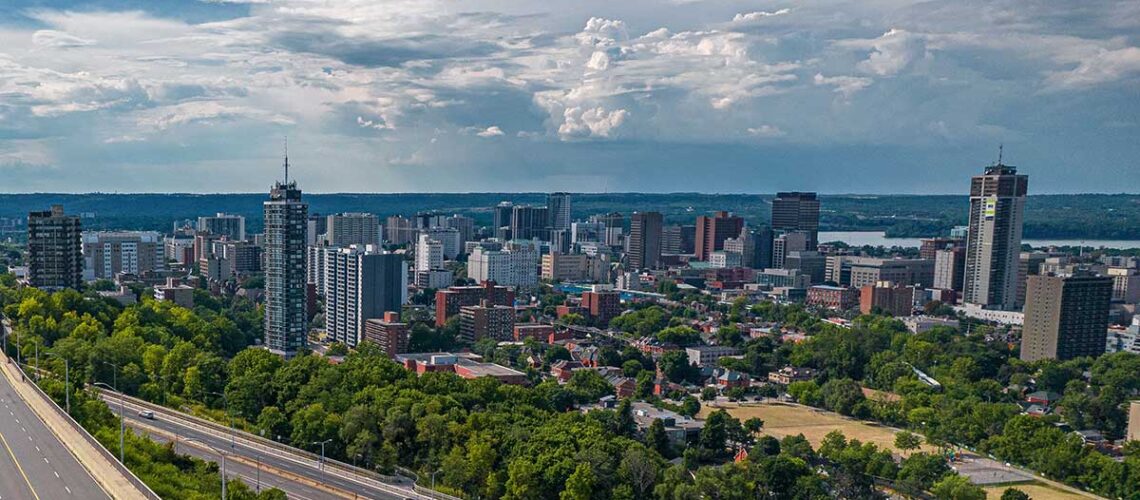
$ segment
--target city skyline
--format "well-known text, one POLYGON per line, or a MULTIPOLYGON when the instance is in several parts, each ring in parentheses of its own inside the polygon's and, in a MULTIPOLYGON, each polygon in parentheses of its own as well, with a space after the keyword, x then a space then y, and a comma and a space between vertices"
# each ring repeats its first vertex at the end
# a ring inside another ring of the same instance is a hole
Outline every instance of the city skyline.
POLYGON ((1048 5, 991 3, 944 6, 899 0, 882 3, 690 1, 576 2, 572 5, 480 0, 457 6, 444 2, 174 2, 72 0, 64 2, 14 1, 0 17, 0 92, 7 97, 0 118, 0 170, 3 192, 261 192, 277 165, 281 138, 291 137, 298 178, 310 192, 691 192, 699 192, 961 193, 960 178, 995 160, 998 143, 1006 145, 1006 159, 1036 178, 1034 193, 1140 192, 1136 171, 1140 106, 1134 83, 1140 71, 1135 2, 1101 0, 1061 14, 1048 5))

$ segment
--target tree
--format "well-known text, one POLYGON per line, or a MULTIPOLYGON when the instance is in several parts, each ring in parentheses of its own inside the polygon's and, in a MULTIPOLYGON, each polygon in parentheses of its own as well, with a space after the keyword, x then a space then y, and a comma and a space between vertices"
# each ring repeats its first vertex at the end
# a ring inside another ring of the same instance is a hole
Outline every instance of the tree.
POLYGON ((625 377, 635 378, 643 371, 643 367, 640 361, 632 359, 630 359, 621 364, 622 371, 625 377))
POLYGON ((654 419, 650 425, 646 434, 645 440, 648 447, 656 451, 662 456, 668 458, 672 456, 672 451, 669 439, 666 433, 663 421, 660 419, 654 419))
POLYGON ((824 384, 820 389, 820 393, 823 401, 824 407, 828 409, 844 415, 853 415, 856 405, 863 401, 865 398, 858 383, 850 379, 833 379, 824 384))
POLYGON ((326 353, 330 356, 343 356, 348 354, 348 346, 342 342, 334 342, 329 345, 326 353))
POLYGON ((691 396, 686 396, 682 402, 680 414, 687 417, 694 417, 700 410, 700 404, 698 400, 691 396))
POLYGON ((724 454, 727 444, 729 429, 729 425, 728 421, 732 418, 724 409, 713 411, 706 420, 704 428, 700 431, 699 442, 701 448, 715 455, 719 455, 724 454))
POLYGON ((640 445, 633 445, 624 452, 619 468, 620 472, 635 490, 636 498, 645 498, 654 487, 660 468, 660 458, 656 457, 653 452, 640 445))
POLYGON ((922 437, 905 430, 896 433, 895 437, 894 446, 905 453, 919 448, 923 441, 922 437))
POLYGON ((754 434, 760 432, 760 431, 764 424, 763 420, 757 417, 753 417, 748 419, 744 422, 744 428, 750 432, 754 434))
POLYGON ((675 383, 680 383, 685 381, 696 382, 699 376, 699 370, 694 366, 690 365, 687 354, 681 350, 672 350, 663 354, 659 360, 659 365, 666 378, 675 383))
POLYGON ((986 494, 984 490, 980 487, 971 483, 967 478, 956 474, 947 475, 947 476, 932 486, 931 491, 938 500, 985 500, 986 494))
POLYGON ((1003 493, 1000 500, 1030 500, 1031 498, 1029 495, 1018 489, 1014 488, 1007 488, 1003 493))
POLYGON ((706 387, 702 389, 701 396, 701 401, 713 401, 718 397, 718 392, 716 388, 712 387, 706 387))
POLYGON ((597 482, 597 478, 593 469, 589 463, 580 463, 566 481, 565 488, 559 496, 560 500, 589 500, 592 496, 597 482))

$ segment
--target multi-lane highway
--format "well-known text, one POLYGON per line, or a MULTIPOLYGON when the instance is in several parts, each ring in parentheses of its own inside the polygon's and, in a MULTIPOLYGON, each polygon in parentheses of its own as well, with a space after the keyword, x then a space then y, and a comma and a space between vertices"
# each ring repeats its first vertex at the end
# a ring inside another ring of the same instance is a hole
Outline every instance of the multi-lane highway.
MULTIPOLYGON (((291 498, 369 498, 382 499, 431 498, 415 492, 410 481, 400 484, 386 483, 342 467, 323 466, 310 455, 298 450, 292 452, 280 445, 269 446, 257 437, 240 432, 233 434, 227 429, 219 429, 202 421, 176 411, 127 399, 123 413, 127 424, 133 428, 150 434, 155 439, 179 442, 179 449, 202 458, 220 463, 219 452, 227 454, 227 472, 230 477, 241 477, 247 484, 256 485, 258 476, 263 487, 270 486, 280 488, 291 498), (154 418, 139 417, 139 411, 153 411, 154 418)), ((120 401, 117 394, 105 391, 100 394, 111 409, 117 413, 120 409, 120 401)))
MULTIPOLYGON (((0 369, 0 500, 19 499, 49 500, 60 499, 110 499, 101 487, 69 450, 33 411, 17 393, 12 384, 22 382, 9 380, 8 372, 0 369)), ((0 356, 0 363, 8 362, 0 356)))

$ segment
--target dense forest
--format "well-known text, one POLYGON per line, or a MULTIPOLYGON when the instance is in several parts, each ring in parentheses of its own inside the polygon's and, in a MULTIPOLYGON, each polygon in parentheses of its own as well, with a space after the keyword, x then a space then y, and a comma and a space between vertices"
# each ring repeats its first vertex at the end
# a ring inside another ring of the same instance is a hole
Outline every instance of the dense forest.
MULTIPOLYGON (((0 218, 26 217, 28 210, 44 210, 52 204, 62 203, 69 212, 85 214, 85 227, 96 229, 137 229, 169 231, 174 222, 220 211, 247 216, 249 231, 260 232, 263 194, 94 194, 0 194, 0 218)), ((835 231, 862 230, 886 231, 889 236, 914 237, 945 235, 953 226, 966 224, 968 203, 964 195, 822 195, 821 229, 835 231)), ((1028 238, 1140 239, 1140 195, 1083 194, 1079 195, 1030 195, 1027 202, 1024 236, 1028 238)), ((572 215, 579 220, 603 212, 661 211, 669 223, 691 223, 698 214, 727 209, 742 215, 752 223, 769 220, 772 195, 675 193, 663 194, 630 193, 574 194, 572 215)), ((491 224, 491 207, 506 199, 519 204, 543 204, 543 193, 472 193, 468 194, 305 194, 311 213, 362 211, 384 216, 401 214, 409 216, 422 211, 465 214, 474 217, 479 225, 491 224)))

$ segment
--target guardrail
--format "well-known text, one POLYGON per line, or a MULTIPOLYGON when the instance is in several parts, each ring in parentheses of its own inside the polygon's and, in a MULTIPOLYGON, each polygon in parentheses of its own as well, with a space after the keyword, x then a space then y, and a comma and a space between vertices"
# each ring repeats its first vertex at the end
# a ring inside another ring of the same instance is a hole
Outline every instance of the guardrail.
MULTIPOLYGON (((398 484, 400 477, 381 474, 374 471, 357 467, 326 457, 323 461, 324 472, 332 472, 343 478, 380 489, 404 486, 398 484)), ((244 447, 255 449, 273 450, 289 456, 294 462, 311 461, 314 467, 322 463, 320 455, 234 428, 232 431, 244 447)), ((130 405, 150 410, 160 414, 171 415, 191 427, 196 427, 201 431, 224 435, 231 434, 231 427, 213 421, 184 413, 134 397, 123 395, 123 399, 130 405)), ((436 498, 447 500, 462 500, 413 484, 412 490, 428 497, 433 493, 421 493, 421 489, 434 493, 436 498)), ((120 393, 108 390, 101 390, 107 397, 108 404, 118 404, 116 400, 120 397, 120 393)))
MULTIPOLYGON (((76 421, 33 381, 30 385, 39 396, 47 401, 56 412, 62 415, 67 423, 81 434, 98 452, 118 470, 126 476, 131 483, 149 499, 154 500, 162 500, 159 496, 123 464, 92 435, 81 425, 76 421)), ((16 363, 16 368, 23 374, 31 379, 24 371, 22 366, 16 363)), ((5 357, 5 362, 11 361, 5 357)))

